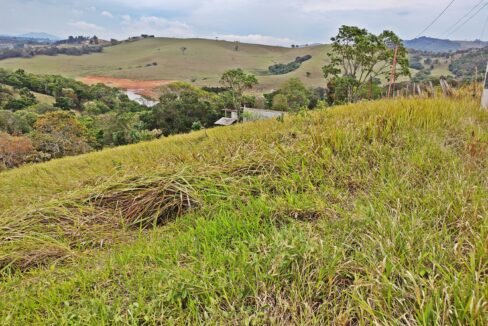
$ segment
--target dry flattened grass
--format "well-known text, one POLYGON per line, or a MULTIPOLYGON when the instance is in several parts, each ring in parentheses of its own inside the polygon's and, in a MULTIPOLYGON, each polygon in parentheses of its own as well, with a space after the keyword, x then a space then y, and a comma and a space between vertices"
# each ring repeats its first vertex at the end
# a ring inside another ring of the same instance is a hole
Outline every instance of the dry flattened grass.
POLYGON ((197 207, 198 203, 192 193, 192 187, 187 180, 180 176, 174 177, 132 179, 127 182, 114 185, 99 195, 89 200, 96 206, 101 208, 119 212, 127 224, 131 226, 137 226, 144 228, 159 226, 167 223, 197 207))
POLYGON ((225 189, 229 187, 240 187, 239 195, 249 194, 253 196, 263 191, 254 189, 244 180, 252 176, 270 177, 279 173, 279 167, 271 161, 247 162, 239 160, 224 166, 209 166, 190 172, 177 172, 170 175, 158 175, 146 177, 127 177, 120 180, 107 180, 88 195, 72 195, 73 199, 55 200, 38 209, 9 211, 0 214, 0 220, 5 221, 0 228, 0 270, 10 268, 23 271, 48 264, 54 261, 62 261, 76 254, 76 251, 88 248, 102 248, 108 245, 126 240, 133 229, 147 229, 164 225, 202 205, 195 194, 206 192, 212 187, 225 189), (198 192, 190 182, 190 178, 193 183, 199 183, 198 192))
POLYGON ((74 254, 67 248, 51 246, 47 246, 42 248, 25 251, 15 257, 10 256, 0 257, 0 268, 12 267, 15 269, 25 271, 34 268, 38 267, 43 266, 48 262, 58 261, 66 259, 74 254))
POLYGON ((167 177, 132 178, 98 190, 96 194, 80 199, 63 202, 51 202, 50 206, 26 212, 6 212, 0 215, 0 219, 4 222, 0 230, 0 270, 7 268, 25 270, 44 265, 57 260, 64 260, 74 255, 75 249, 100 248, 112 243, 122 241, 128 237, 128 231, 134 228, 145 229, 166 224, 199 205, 194 197, 191 185, 180 175, 167 177))

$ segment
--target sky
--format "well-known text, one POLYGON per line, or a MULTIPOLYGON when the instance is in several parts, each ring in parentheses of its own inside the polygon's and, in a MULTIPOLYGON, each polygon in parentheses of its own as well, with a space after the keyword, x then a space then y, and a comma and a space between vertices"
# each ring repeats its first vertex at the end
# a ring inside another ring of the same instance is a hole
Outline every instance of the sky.
MULTIPOLYGON (((409 0, 401 2, 397 0, 0 0, 0 35, 18 35, 31 32, 45 32, 65 38, 70 35, 96 35, 105 39, 112 38, 120 39, 142 34, 153 34, 157 36, 187 38, 191 37, 216 38, 245 42, 288 46, 292 44, 327 43, 341 25, 353 25, 366 28, 372 32, 378 33, 386 29, 394 31, 404 39, 415 38, 442 11, 451 0, 409 0)), ((428 36, 463 40, 488 39, 488 4, 473 19, 449 36, 449 29, 481 0, 457 0, 447 12, 424 34, 428 36)))

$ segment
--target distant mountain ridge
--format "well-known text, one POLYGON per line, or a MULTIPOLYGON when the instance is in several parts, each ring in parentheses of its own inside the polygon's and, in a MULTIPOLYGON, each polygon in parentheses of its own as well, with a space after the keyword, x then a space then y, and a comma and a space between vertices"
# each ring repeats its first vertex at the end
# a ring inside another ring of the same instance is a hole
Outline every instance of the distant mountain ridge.
POLYGON ((475 48, 483 48, 488 46, 488 42, 484 42, 479 40, 471 41, 459 41, 444 39, 440 39, 428 37, 420 37, 412 40, 408 40, 404 41, 405 46, 410 49, 422 51, 439 52, 453 52, 461 50, 465 50, 475 48))
POLYGON ((61 38, 57 36, 51 34, 40 32, 30 32, 32 33, 28 33, 17 36, 21 38, 39 39, 55 41, 57 41, 61 40, 61 38))

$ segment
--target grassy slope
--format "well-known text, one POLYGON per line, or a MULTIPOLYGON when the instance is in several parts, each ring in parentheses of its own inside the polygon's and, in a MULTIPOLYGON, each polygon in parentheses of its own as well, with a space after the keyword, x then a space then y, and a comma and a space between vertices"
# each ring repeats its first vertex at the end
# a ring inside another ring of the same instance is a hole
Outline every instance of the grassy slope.
POLYGON ((277 63, 287 63, 294 60, 298 56, 309 54, 313 55, 313 59, 305 64, 298 70, 285 76, 273 76, 259 77, 263 88, 267 89, 276 88, 284 81, 293 76, 299 77, 309 85, 318 86, 324 84, 321 68, 325 63, 327 46, 322 46, 300 49, 247 44, 240 44, 239 52, 234 51, 234 43, 230 42, 198 39, 182 39, 154 38, 106 48, 103 54, 94 54, 77 57, 69 56, 58 56, 54 57, 40 56, 30 59, 12 59, 0 61, 0 67, 10 69, 22 68, 29 72, 45 74, 49 73, 77 77, 91 75, 96 75, 134 79, 157 80, 163 79, 189 81, 196 78, 196 85, 217 85, 219 76, 226 70, 232 68, 242 68, 258 74, 267 70, 268 66, 277 63), (179 49, 183 46, 189 48, 184 56, 179 49), (145 67, 145 65, 156 61, 159 66, 151 67, 145 67), (312 73, 310 78, 305 77, 307 71, 312 73))
POLYGON ((480 111, 475 102, 439 100, 384 101, 347 106, 290 118, 284 122, 266 121, 194 133, 23 168, 0 174, 0 262, 15 261, 3 270, 0 285, 0 320, 7 324, 81 324, 202 323, 235 323, 370 324, 487 324, 488 227, 488 113, 480 111), (137 231, 123 222, 126 215, 92 206, 86 199, 122 188, 132 193, 156 180, 176 184, 185 189, 200 203, 198 208, 157 229, 137 231))

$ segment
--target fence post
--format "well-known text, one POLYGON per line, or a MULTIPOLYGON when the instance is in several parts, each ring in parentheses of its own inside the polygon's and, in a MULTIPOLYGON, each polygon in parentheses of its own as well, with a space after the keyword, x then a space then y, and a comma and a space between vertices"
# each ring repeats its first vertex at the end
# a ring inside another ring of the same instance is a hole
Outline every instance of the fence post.
POLYGON ((431 92, 433 98, 434 96, 435 98, 435 91, 432 81, 429 81, 429 88, 431 92))
POLYGON ((484 109, 488 109, 488 64, 487 67, 487 71, 485 72, 485 76, 483 86, 483 90, 482 94, 481 105, 484 109))

